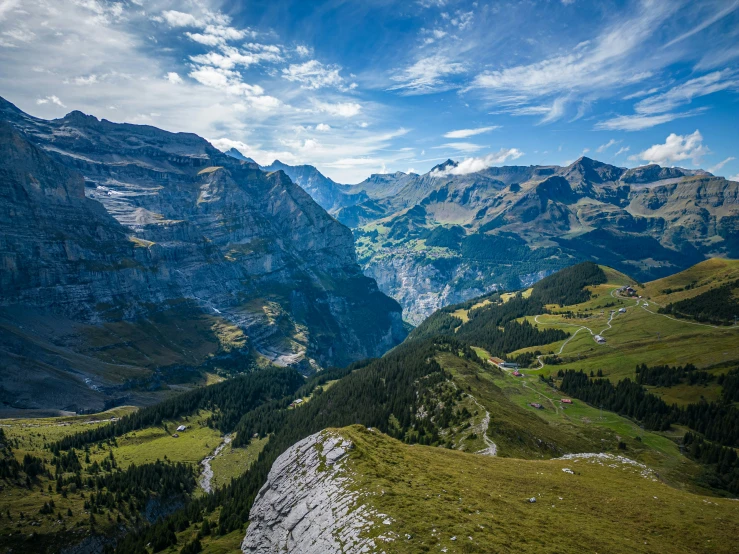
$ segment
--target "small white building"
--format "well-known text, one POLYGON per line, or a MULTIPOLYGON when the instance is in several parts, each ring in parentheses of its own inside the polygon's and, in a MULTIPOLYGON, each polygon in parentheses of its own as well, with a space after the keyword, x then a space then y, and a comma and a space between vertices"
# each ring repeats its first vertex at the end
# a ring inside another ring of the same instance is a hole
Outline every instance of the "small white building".
POLYGON ((619 313, 626 313, 626 308, 620 308, 619 311, 619 313))
POLYGON ((606 343, 606 339, 602 336, 600 335, 596 335, 595 334, 594 339, 597 343, 602 344, 606 343))
POLYGON ((182 432, 186 430, 186 426, 184 425, 179 425, 176 430, 179 432, 182 432))

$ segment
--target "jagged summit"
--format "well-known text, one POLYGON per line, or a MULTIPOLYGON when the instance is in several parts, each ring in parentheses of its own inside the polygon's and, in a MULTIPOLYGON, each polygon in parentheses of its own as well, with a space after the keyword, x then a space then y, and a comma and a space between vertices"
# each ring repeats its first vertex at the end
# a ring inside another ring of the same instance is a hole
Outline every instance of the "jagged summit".
POLYGON ((256 164, 256 162, 252 159, 243 155, 240 151, 233 147, 224 153, 225 154, 238 160, 256 164))
POLYGON ((447 159, 446 161, 433 167, 428 173, 432 173, 439 172, 443 171, 450 167, 457 167, 459 163, 451 159, 447 159))

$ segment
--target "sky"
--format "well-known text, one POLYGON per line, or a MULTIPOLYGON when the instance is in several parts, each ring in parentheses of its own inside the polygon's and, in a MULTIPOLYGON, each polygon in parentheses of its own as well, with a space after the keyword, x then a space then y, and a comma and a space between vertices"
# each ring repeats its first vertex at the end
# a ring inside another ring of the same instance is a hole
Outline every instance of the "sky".
POLYGON ((56 119, 75 109, 113 121, 152 125, 172 131, 196 132, 223 150, 234 147, 264 165, 278 159, 287 164, 311 164, 338 182, 357 183, 374 173, 402 171, 424 173, 449 158, 461 162, 457 172, 473 172, 492 165, 568 164, 583 155, 619 166, 632 167, 649 163, 703 169, 739 181, 739 1, 636 0, 632 1, 541 0, 494 2, 455 0, 118 0, 0 0, 0 95, 34 116, 56 119))

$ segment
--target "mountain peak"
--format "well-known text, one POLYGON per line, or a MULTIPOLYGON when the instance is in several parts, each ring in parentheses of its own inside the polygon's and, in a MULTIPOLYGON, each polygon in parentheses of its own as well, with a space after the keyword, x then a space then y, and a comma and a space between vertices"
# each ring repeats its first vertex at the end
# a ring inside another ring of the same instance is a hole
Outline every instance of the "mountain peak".
POLYGON ((564 169, 563 173, 570 181, 575 180, 582 180, 597 184, 614 181, 617 181, 625 171, 625 169, 601 162, 585 156, 582 156, 564 169))
POLYGON ((74 110, 63 117, 62 119, 69 122, 77 124, 95 124, 101 122, 95 116, 86 114, 78 110, 74 110))
POLYGON ((252 159, 245 156, 238 150, 233 147, 224 153, 229 156, 236 159, 241 161, 245 161, 249 163, 257 163, 252 159))
POLYGON ((439 164, 431 169, 430 173, 443 171, 449 167, 457 167, 458 163, 450 159, 447 159, 446 161, 440 164, 439 164))

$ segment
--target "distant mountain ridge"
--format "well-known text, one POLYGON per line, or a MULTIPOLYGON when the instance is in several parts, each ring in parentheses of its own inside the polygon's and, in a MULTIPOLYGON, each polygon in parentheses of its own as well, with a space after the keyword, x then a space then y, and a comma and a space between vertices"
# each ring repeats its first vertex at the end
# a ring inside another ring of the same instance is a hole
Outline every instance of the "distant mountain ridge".
MULTIPOLYGON (((348 190, 365 193, 365 201, 358 193, 347 198, 355 202, 342 206, 332 205, 330 213, 354 230, 359 260, 366 274, 375 278, 383 291, 402 303, 406 319, 417 324, 436 309, 501 287, 512 288, 527 285, 558 269, 584 259, 592 259, 645 280, 657 278, 685 268, 709 256, 739 256, 739 183, 716 177, 704 170, 650 165, 634 168, 617 167, 584 156, 567 166, 512 166, 490 167, 478 172, 458 175, 448 170, 457 163, 450 159, 423 175, 401 173, 373 175, 348 190)), ((314 178, 314 188, 322 181, 314 178)))
POLYGON ((141 403, 167 382, 193 378, 199 368, 247 370, 269 363, 295 366, 306 372, 384 353, 403 339, 405 333, 398 304, 380 292, 375 282, 360 272, 350 231, 331 217, 282 171, 264 173, 255 164, 225 155, 195 134, 167 132, 150 126, 118 124, 76 112, 52 121, 36 119, 0 98, 0 149, 2 153, 0 215, 0 284, 0 364, 5 368, 0 380, 0 401, 13 408, 95 409, 121 398, 141 403))

